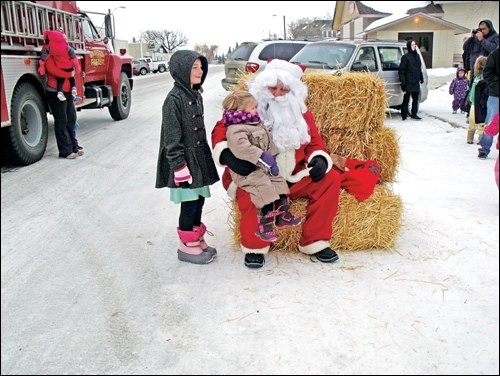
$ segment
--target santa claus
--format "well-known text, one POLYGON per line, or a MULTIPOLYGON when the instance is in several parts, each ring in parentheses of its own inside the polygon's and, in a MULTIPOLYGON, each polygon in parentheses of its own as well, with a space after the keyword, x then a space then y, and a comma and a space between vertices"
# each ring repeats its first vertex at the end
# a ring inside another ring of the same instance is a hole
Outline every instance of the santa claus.
MULTIPOLYGON (((259 113, 264 124, 270 131, 274 142, 280 150, 277 159, 280 173, 289 183, 291 200, 299 198, 306 198, 308 203, 298 246, 300 252, 316 257, 319 261, 327 263, 338 260, 338 254, 329 246, 332 235, 332 223, 337 212, 341 185, 346 167, 356 168, 355 162, 341 157, 335 159, 336 167, 325 147, 316 125, 313 114, 306 108, 307 87, 301 80, 303 72, 299 66, 277 59, 268 63, 265 69, 248 83, 249 90, 257 99, 259 113)), ((250 198, 249 194, 233 184, 228 168, 240 175, 248 175, 255 170, 256 166, 249 162, 237 159, 227 147, 225 123, 219 119, 212 132, 212 141, 214 160, 226 168, 223 174, 222 182, 230 197, 236 199, 241 215, 239 230, 241 234, 241 249, 245 256, 245 266, 252 268, 263 267, 265 260, 264 255, 268 253, 270 243, 255 235, 257 228, 257 211, 250 198)), ((357 179, 349 181, 350 186, 355 187, 357 179)), ((380 170, 375 178, 371 178, 374 187, 380 170)))

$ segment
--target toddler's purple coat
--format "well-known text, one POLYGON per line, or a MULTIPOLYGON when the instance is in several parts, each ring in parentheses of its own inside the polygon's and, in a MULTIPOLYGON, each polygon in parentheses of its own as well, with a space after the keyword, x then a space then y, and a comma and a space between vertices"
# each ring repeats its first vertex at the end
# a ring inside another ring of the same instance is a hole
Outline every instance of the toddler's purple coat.
POLYGON ((465 73, 464 67, 459 66, 456 73, 456 77, 451 83, 449 89, 449 93, 454 96, 452 104, 452 110, 457 111, 460 107, 461 104, 466 98, 469 87, 469 81, 465 75, 463 77, 459 77, 459 72, 462 71, 465 73))

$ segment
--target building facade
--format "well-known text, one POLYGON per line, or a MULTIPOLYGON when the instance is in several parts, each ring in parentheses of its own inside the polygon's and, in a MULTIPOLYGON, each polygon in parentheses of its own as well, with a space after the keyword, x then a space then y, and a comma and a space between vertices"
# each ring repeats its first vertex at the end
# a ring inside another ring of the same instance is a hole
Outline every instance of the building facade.
POLYGON ((415 39, 420 48, 425 61, 428 68, 446 68, 462 64, 462 47, 464 39, 469 36, 471 30, 477 28, 480 21, 484 19, 490 19, 495 27, 498 28, 498 21, 499 1, 493 1, 432 1, 423 7, 410 9, 404 14, 392 14, 380 12, 365 5, 360 1, 336 1, 332 28, 338 31, 337 36, 342 39, 376 39, 405 40, 409 38, 415 39))

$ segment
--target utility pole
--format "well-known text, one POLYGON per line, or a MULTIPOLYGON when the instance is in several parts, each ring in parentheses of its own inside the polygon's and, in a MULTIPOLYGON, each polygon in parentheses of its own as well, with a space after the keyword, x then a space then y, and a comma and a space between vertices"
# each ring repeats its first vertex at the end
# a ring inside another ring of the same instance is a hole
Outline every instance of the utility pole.
POLYGON ((286 37, 286 19, 284 14, 283 16, 283 24, 284 40, 288 39, 286 37))

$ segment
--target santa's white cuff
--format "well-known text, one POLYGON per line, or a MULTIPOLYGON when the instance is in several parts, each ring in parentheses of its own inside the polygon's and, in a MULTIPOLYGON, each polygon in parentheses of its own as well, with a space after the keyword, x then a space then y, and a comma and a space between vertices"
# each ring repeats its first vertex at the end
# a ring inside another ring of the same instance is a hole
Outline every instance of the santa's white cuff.
POLYGON ((220 161, 220 157, 223 150, 229 147, 227 141, 222 141, 218 143, 217 143, 212 153, 213 158, 216 164, 221 167, 226 167, 220 161))
POLYGON ((308 164, 314 157, 319 156, 321 156, 325 158, 327 162, 327 168, 326 173, 330 171, 333 167, 333 162, 329 154, 321 150, 316 150, 318 151, 314 151, 310 156, 308 160, 308 164))
POLYGON ((240 244, 241 251, 245 254, 251 253, 260 254, 267 254, 269 251, 270 247, 268 246, 267 246, 263 248, 251 249, 247 248, 240 244))
POLYGON ((326 248, 330 247, 330 245, 329 241, 320 240, 305 246, 300 246, 299 244, 299 251, 305 254, 312 255, 321 251, 326 248))

